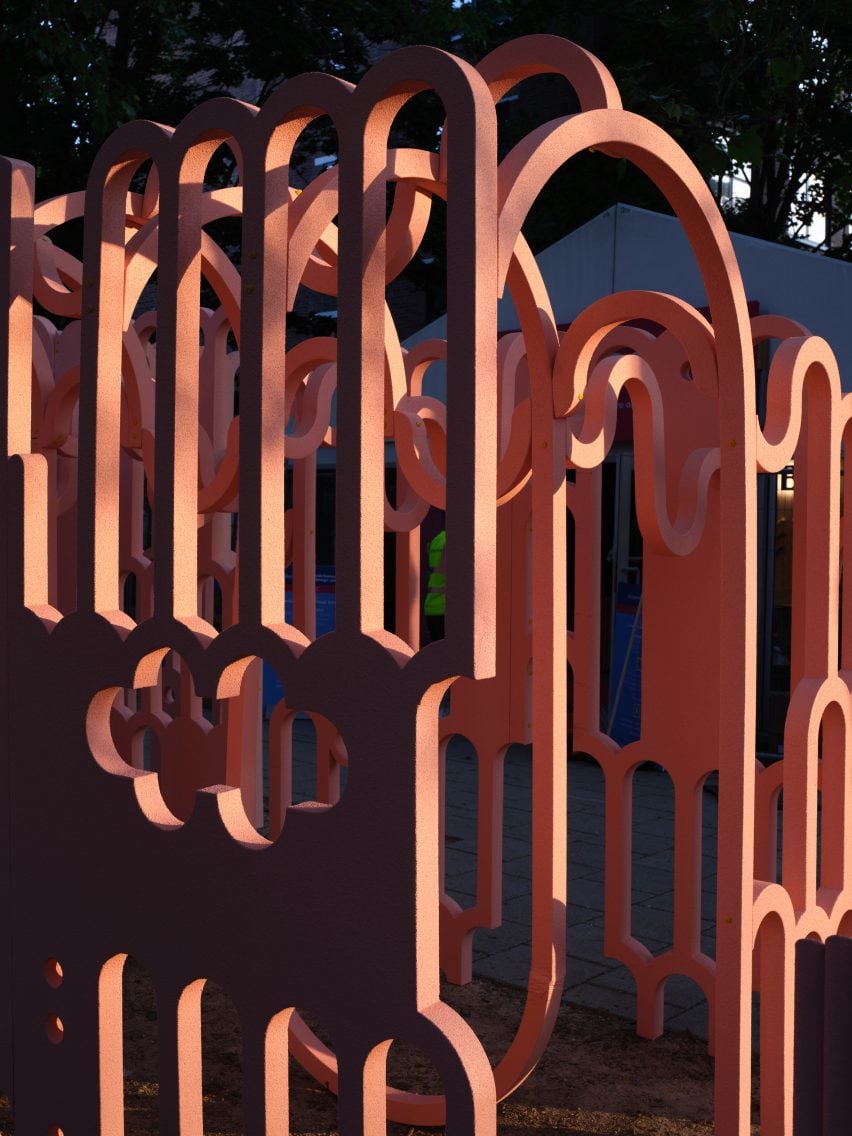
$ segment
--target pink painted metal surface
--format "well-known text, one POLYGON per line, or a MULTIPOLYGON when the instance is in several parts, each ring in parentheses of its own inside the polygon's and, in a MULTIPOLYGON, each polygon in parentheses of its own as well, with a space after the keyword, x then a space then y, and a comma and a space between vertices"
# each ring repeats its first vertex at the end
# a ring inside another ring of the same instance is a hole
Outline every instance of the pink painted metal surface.
POLYGON ((838 645, 841 558, 840 453, 852 416, 828 346, 784 319, 749 317, 732 247, 707 185, 672 139, 624 110, 607 70, 578 46, 547 36, 501 46, 476 69, 432 48, 407 49, 383 59, 356 88, 321 74, 289 80, 261 110, 229 99, 203 104, 175 130, 145 122, 122 127, 103 146, 85 192, 36 205, 31 168, 2 160, 3 522, 5 779, 1 821, 9 836, 1 893, 12 934, 1 943, 0 1084, 11 1087, 20 1131, 123 1131, 121 972, 129 952, 151 971, 159 1005, 162 1133, 202 1132, 199 1006, 204 980, 217 981, 236 1003, 244 1032, 246 1131, 287 1133, 287 1051, 339 1094, 342 1133, 384 1132, 385 1117, 486 1136, 495 1129, 495 1103, 527 1077, 548 1042, 564 979, 568 740, 600 762, 606 783, 606 949, 635 975, 639 1033, 661 1033, 665 979, 684 973, 704 990, 712 1011, 717 1077, 716 1132, 736 1136, 749 1132, 752 982, 762 990, 762 1131, 790 1136, 792 1120, 793 957, 796 940, 851 928, 848 730, 851 611, 838 645), (707 292, 710 320, 673 296, 633 291, 598 300, 561 335, 522 225, 542 186, 573 154, 592 148, 636 163, 665 194, 689 238, 707 292), (438 976, 469 980, 473 931, 501 921, 502 758, 511 742, 533 742, 532 953, 526 1008, 514 1042, 493 1072, 472 1030, 440 1000, 438 976), (645 545, 641 739, 621 749, 600 727, 600 479, 624 387, 634 403, 637 511, 645 545), (783 762, 763 770, 754 758, 757 475, 796 461, 794 675, 783 762), (631 930, 631 775, 647 759, 671 774, 676 804, 673 948, 655 957, 631 930), (478 752, 478 896, 466 910, 441 893, 441 753, 451 735, 464 734, 478 752), (434 198, 448 200, 447 338, 402 350, 384 292, 419 250, 434 198), (498 164, 494 101, 537 72, 559 72, 574 86, 582 111, 537 127, 498 164), (337 626, 318 638, 315 607, 317 455, 328 445, 337 451, 337 626), (430 506, 447 509, 447 638, 420 648, 420 526, 430 506), (701 791, 712 772, 720 772, 717 960, 701 950, 701 791), (388 147, 389 128, 406 99, 433 87, 449 120, 440 152, 388 147), (395 1038, 418 1045, 440 1070, 446 1095, 424 1098, 385 1087, 385 1055, 395 1038), (337 131, 340 161, 296 194, 289 169, 294 145, 308 123, 327 113, 337 131), (286 317, 303 285, 336 298, 340 338, 313 338, 286 351, 286 317), (292 802, 292 727, 298 711, 312 715, 317 735, 316 802, 292 802), (764 339, 782 340, 771 365, 765 426, 756 420, 753 347, 764 339), (237 156, 239 185, 207 189, 204 171, 223 144, 237 156), (273 667, 285 690, 262 736, 260 660, 273 667), (84 217, 82 264, 50 237, 65 220, 84 217), (223 220, 240 226, 240 271, 208 229, 223 220), (521 332, 496 339, 496 300, 511 293, 521 332), (447 402, 423 393, 426 368, 446 359, 447 402), (782 879, 774 877, 780 789, 786 789, 782 879), (398 459, 395 502, 384 493, 385 443, 398 459), (395 581, 396 627, 383 626, 384 575, 395 581), (334 1042, 334 1054, 307 1029, 296 1008, 318 1017, 334 1042), (573 611, 569 627, 566 531, 574 526, 573 611), (292 565, 293 617, 285 619, 285 566, 292 565), (395 564, 383 564, 383 532, 395 532, 395 564), (438 702, 453 678, 451 714, 439 719, 438 702), (285 462, 292 468, 293 506, 285 509, 285 462), (138 300, 156 278, 156 312, 138 300), (199 306, 202 279, 216 306, 199 306), (818 792, 823 802, 818 878, 818 792))

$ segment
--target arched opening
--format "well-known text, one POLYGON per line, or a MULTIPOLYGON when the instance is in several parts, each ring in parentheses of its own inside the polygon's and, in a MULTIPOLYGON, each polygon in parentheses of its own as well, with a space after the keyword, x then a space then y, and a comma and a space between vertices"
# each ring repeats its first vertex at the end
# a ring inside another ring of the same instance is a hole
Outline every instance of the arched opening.
POLYGON ((198 437, 198 510, 201 522, 198 531, 197 547, 199 579, 198 614, 218 630, 230 625, 232 614, 223 603, 221 581, 233 573, 235 560, 231 545, 231 530, 239 486, 237 470, 237 432, 233 422, 238 412, 239 344, 234 329, 239 327, 243 257, 243 204, 242 171, 238 150, 225 141, 209 157, 205 171, 201 210, 202 270, 199 282, 198 437))
POLYGON ((718 805, 719 779, 718 772, 714 771, 706 776, 703 783, 702 795, 701 882, 701 914, 702 930, 701 943, 702 951, 711 958, 715 958, 716 950, 716 915, 718 848, 718 805))
POLYGON ((844 858, 845 832, 849 817, 846 787, 847 779, 846 722, 841 706, 832 702, 826 709, 820 725, 819 749, 820 757, 820 790, 818 796, 818 843, 817 886, 840 891, 849 881, 844 879, 844 858))
POLYGON ((338 146, 335 126, 327 114, 315 117, 296 144, 291 163, 289 222, 291 237, 290 277, 287 289, 286 344, 288 355, 288 381, 284 409, 285 425, 286 576, 284 601, 287 620, 312 639, 330 631, 335 626, 336 596, 335 515, 336 456, 334 446, 338 298, 338 146))
MULTIPOLYGON (((141 460, 123 448, 120 461, 120 565, 128 570, 120 574, 119 585, 119 603, 121 608, 135 623, 141 623, 151 615, 153 607, 153 595, 151 563, 143 548, 146 507, 144 466, 141 460)), ((143 383, 146 379, 133 377, 129 382, 143 383)), ((145 365, 137 361, 137 370, 143 370, 145 365)))
POLYGON ((88 732, 92 754, 103 768, 118 773, 117 762, 156 773, 160 793, 169 815, 164 824, 190 817, 198 790, 214 786, 239 787, 246 815, 257 831, 274 840, 280 832, 287 807, 322 809, 336 805, 347 783, 349 756, 341 734, 327 718, 315 713, 300 713, 280 699, 267 723, 261 716, 261 670, 258 660, 243 660, 240 690, 224 700, 213 700, 213 713, 206 713, 196 693, 192 674, 183 661, 167 656, 168 674, 161 668, 154 686, 146 689, 142 705, 135 711, 129 708, 138 692, 110 689, 97 694, 91 705, 88 732), (106 713, 109 719, 109 736, 102 718, 106 713))
POLYGON ((393 1041, 387 1052, 386 1078, 388 1084, 406 1091, 438 1095, 443 1092, 442 1079, 432 1059, 421 1048, 401 1039, 393 1041))
MULTIPOLYGON (((637 740, 641 731, 642 667, 643 637, 642 592, 643 547, 636 506, 636 483, 634 465, 632 411, 621 410, 624 420, 621 430, 626 440, 615 445, 601 466, 600 511, 601 536, 600 615, 600 670, 602 718, 606 732, 621 746, 637 740)), ((586 471, 580 471, 579 476, 590 477, 586 471)))
POLYGON ((317 763, 319 758, 317 743, 317 727, 312 717, 305 714, 296 714, 291 717, 292 772, 291 805, 317 800, 317 763))
POLYGON ((125 1118, 127 1136, 148 1131, 156 1131, 159 1124, 159 1096, 160 1084, 158 1035, 159 1029, 156 991, 148 973, 134 957, 130 956, 125 964, 123 979, 125 1118))
POLYGON ((265 1069, 266 1119, 268 1136, 288 1136, 292 1133, 332 1132, 336 1130, 338 1117, 337 1098, 312 1058, 319 1051, 333 1053, 334 1047, 328 1034, 315 1015, 303 1010, 296 1011, 292 1007, 281 1011, 272 1018, 267 1029, 265 1041, 265 1069))
POLYGON ((148 771, 159 772, 161 763, 159 742, 156 731, 152 728, 148 728, 136 735, 139 744, 134 748, 133 763, 135 767, 148 771))
POLYGON ((346 788, 350 755, 336 726, 322 715, 289 707, 282 693, 268 721, 262 717, 262 670, 259 659, 249 660, 242 670, 238 692, 226 698, 199 698, 189 666, 176 652, 167 652, 152 687, 122 689, 113 696, 109 721, 114 751, 101 753, 102 743, 92 735, 93 753, 107 769, 115 754, 129 766, 157 774, 160 791, 173 819, 185 820, 191 814, 198 790, 215 785, 239 787, 246 814, 258 832, 273 839, 280 832, 287 807, 321 808, 336 805, 346 788))
POLYGON ((774 863, 774 881, 783 884, 783 848, 784 792, 782 787, 775 796, 770 812, 770 823, 773 827, 775 836, 774 846, 775 850, 774 863))
MULTIPOLYGON (((575 597, 577 573, 575 561, 576 539, 576 523, 573 511, 569 507, 566 511, 566 569, 567 573, 566 588, 566 612, 567 630, 572 633, 575 628, 575 597)), ((569 485, 576 485, 576 469, 567 471, 567 478, 569 485)))
POLYGON ((573 752, 574 718, 574 667, 570 663, 566 668, 566 716, 567 748, 569 755, 573 752))
POLYGON ((434 362, 415 347, 416 364, 406 359, 403 369, 395 370, 396 338, 401 341, 434 322, 429 342, 443 342, 446 336, 447 276, 447 213, 440 186, 428 184, 434 173, 428 162, 441 143, 445 111, 435 91, 421 91, 404 104, 394 120, 387 141, 390 176, 385 188, 386 250, 386 300, 393 322, 386 335, 390 357, 386 379, 385 473, 386 525, 384 544, 385 627, 412 643, 412 628, 419 625, 421 646, 445 637, 446 596, 453 583, 451 544, 446 544, 446 557, 434 547, 430 560, 430 543, 446 526, 443 497, 447 471, 446 350, 434 362), (409 182, 396 179, 401 155, 420 162, 424 177, 417 189, 409 182), (444 576, 444 584, 438 586, 436 576, 444 576), (429 608, 423 609, 427 592, 429 608))
POLYGON ((10 1095, 6 1092, 0 1089, 0 1130, 13 1136, 15 1129, 14 1113, 11 1102, 10 1095))
POLYGON ((707 1000, 703 990, 699 984, 682 974, 673 974, 666 979, 664 985, 665 1009, 665 1021, 666 1029, 685 1031, 710 1040, 709 1025, 709 1009, 707 1000))
MULTIPOLYGON (((219 632, 228 624, 224 623, 224 609, 222 588, 217 578, 213 575, 204 577, 199 580, 199 610, 203 618, 219 632)), ((219 514, 207 519, 206 525, 213 526, 219 514)), ((214 534, 212 528, 208 535, 212 538, 214 534)))
MULTIPOLYGON (((565 983, 569 998, 574 997, 573 987, 585 981, 590 975, 613 966, 604 960, 603 942, 605 841, 605 789, 603 772, 597 761, 585 752, 571 752, 568 769, 567 923, 567 944, 568 958, 565 983)), ((627 1012, 635 1013, 635 1000, 627 1012)))
MULTIPOLYGON (((505 980, 508 973, 521 985, 525 985, 531 960, 532 792, 532 749, 530 745, 515 744, 493 756, 482 755, 478 760, 485 764, 480 776, 500 782, 503 799, 499 810, 494 808, 490 848, 483 844, 477 848, 477 869, 480 879, 486 882, 492 870, 500 869, 501 904, 495 912, 500 923, 494 928, 480 927, 475 932, 473 945, 475 974, 505 980)), ((462 792, 465 780, 459 778, 459 806, 470 800, 478 810, 487 806, 481 797, 473 798, 462 792)), ((447 845, 448 865, 465 854, 468 844, 447 845)), ((477 813, 472 811, 466 825, 471 841, 477 832, 477 813)), ((487 904, 482 907, 483 921, 489 914, 487 904)))
POLYGON ((189 665, 177 652, 169 651, 161 663, 156 684, 150 687, 121 690, 116 694, 111 715, 111 731, 116 750, 124 761, 135 768, 157 773, 161 793, 170 813, 182 820, 187 819, 193 809, 196 791, 209 785, 228 784, 224 728, 215 726, 205 717, 189 665))
POLYGON ((675 793, 674 785, 667 770, 647 762, 634 770, 632 777, 632 828, 631 832, 632 896, 631 931, 654 955, 661 955, 673 946, 675 793))
POLYGON ((759 929, 755 945, 759 969, 759 993, 753 994, 752 1033, 752 1049, 760 1054, 760 1109, 761 1127, 768 1131, 782 1131, 786 1092, 788 1086, 778 1083, 779 1072, 785 1069, 784 1046, 789 1018, 793 1013, 792 999, 785 997, 786 990, 792 985, 790 971, 793 967, 794 943, 787 944, 784 926, 780 916, 773 912, 765 917, 759 929))
POLYGON ((205 1133, 219 1133, 242 1132, 244 1126, 243 1103, 243 1049, 241 1024, 235 1005, 219 985, 209 979, 204 985, 201 1001, 202 1096, 205 1133))
POLYGON ((341 735, 334 725, 321 714, 300 712, 288 706, 283 694, 264 726, 263 803, 263 834, 274 840, 281 830, 287 808, 298 806, 308 808, 336 805, 345 790, 348 772, 349 756, 341 735))
POLYGON ((479 760, 476 748, 469 739, 460 734, 452 734, 441 741, 444 773, 442 823, 443 827, 443 884, 445 892, 463 907, 471 906, 476 902, 477 888, 478 843, 476 838, 478 817, 478 778, 479 760))
POLYGON ((124 577, 122 589, 122 610, 133 619, 137 620, 137 575, 133 572, 127 572, 124 577))

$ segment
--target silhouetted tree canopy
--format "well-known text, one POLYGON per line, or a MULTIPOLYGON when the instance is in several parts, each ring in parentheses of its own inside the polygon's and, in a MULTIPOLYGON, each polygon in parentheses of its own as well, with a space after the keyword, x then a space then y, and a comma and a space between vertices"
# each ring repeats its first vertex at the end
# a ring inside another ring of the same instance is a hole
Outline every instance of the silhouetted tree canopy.
MULTIPOLYGON (((40 197, 82 186, 98 145, 122 121, 141 116, 173 124, 201 99, 228 92, 260 102, 287 76, 320 68, 356 81, 379 52, 401 43, 430 42, 475 60, 499 43, 518 35, 544 31, 572 38, 599 56, 615 74, 627 108, 654 119, 675 136, 708 177, 729 174, 737 167, 750 170, 750 196, 737 206, 721 202, 731 227, 766 239, 786 241, 817 212, 830 215, 830 230, 840 234, 852 210, 852 23, 847 0, 549 0, 476 0, 403 0, 391 4, 350 0, 346 3, 152 0, 106 4, 95 0, 6 0, 0 9, 0 93, 6 113, 0 118, 0 152, 30 160, 37 166, 40 197)), ((617 200, 663 208, 652 187, 626 163, 585 154, 554 179, 529 225, 534 247, 543 246, 617 200)), ((531 80, 525 95, 500 112, 503 150, 542 116, 574 110, 569 93, 556 80, 531 80)), ((409 113, 405 129, 434 145, 441 107, 423 99, 409 113)), ((833 253, 851 256, 848 238, 833 253)))
MULTIPOLYGON (((787 241, 811 221, 815 213, 829 215, 829 232, 840 233, 852 214, 852 25, 848 0, 596 0, 571 4, 554 0, 530 0, 523 4, 483 0, 476 7, 482 30, 499 27, 498 38, 545 30, 577 41, 604 61, 618 81, 626 108, 649 117, 675 136, 706 176, 728 175, 738 168, 749 168, 750 188, 748 199, 735 206, 720 201, 731 228, 765 239, 787 241)), ((631 201, 639 190, 633 173, 624 172, 615 197, 631 201)), ((835 252, 850 256, 849 237, 835 252)))
POLYGON ((274 3, 261 0, 187 2, 183 0, 44 0, 37 4, 21 0, 5 0, 0 7, 0 98, 5 112, 0 118, 0 152, 32 162, 37 167, 40 198, 81 187, 98 147, 118 124, 139 117, 174 125, 200 100, 227 93, 261 102, 287 77, 304 71, 324 70, 357 80, 385 41, 404 43, 419 39, 448 44, 458 21, 450 0, 385 4, 360 0, 274 3))

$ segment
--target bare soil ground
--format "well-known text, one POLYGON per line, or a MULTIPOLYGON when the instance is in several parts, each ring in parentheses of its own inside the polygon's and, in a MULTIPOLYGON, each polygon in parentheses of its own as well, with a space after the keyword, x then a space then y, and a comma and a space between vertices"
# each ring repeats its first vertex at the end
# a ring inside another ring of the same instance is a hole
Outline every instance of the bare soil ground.
MULTIPOLYGON (((713 1068, 703 1040, 685 1033, 670 1033, 654 1042, 638 1039, 630 1022, 599 1010, 563 1005, 552 1040, 539 1066, 517 1093, 499 1106, 500 1136, 538 1136, 543 1133, 565 1133, 571 1136, 713 1136, 713 1068)), ((243 1131, 241 1097, 242 1056, 238 1022, 233 1006, 216 988, 206 989, 202 1002, 205 1133, 211 1136, 241 1136, 243 1131)), ((125 982, 126 1027, 125 1054, 127 1136, 157 1136, 157 1015, 153 991, 143 971, 128 960, 125 982)), ((524 1005, 521 991, 479 978, 467 987, 445 986, 444 996, 473 1026, 493 1061, 497 1061, 512 1040, 524 1005)), ((291 1061, 291 1129, 295 1136, 323 1136, 337 1132, 336 1099, 291 1061)), ((433 1071, 414 1053, 394 1046, 389 1057, 389 1076, 403 1088, 436 1091, 433 1071)), ((0 1136, 11 1136, 15 1131, 8 1103, 0 1100, 0 1136)), ((388 1125, 389 1136, 422 1136, 437 1130, 388 1125)), ((754 1074, 753 1131, 757 1131, 757 1078, 754 1074)))

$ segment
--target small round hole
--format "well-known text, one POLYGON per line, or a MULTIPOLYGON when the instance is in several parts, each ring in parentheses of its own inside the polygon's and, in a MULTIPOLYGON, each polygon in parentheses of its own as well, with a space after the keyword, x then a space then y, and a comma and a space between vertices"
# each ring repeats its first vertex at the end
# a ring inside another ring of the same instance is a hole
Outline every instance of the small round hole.
POLYGON ((48 1039, 54 1044, 59 1044, 64 1039, 64 1026, 59 1016, 54 1014, 47 1017, 45 1024, 45 1029, 48 1039))
POLYGON ((56 958, 49 958, 45 964, 44 969, 44 978, 48 985, 55 989, 61 987, 64 976, 63 968, 56 958))

